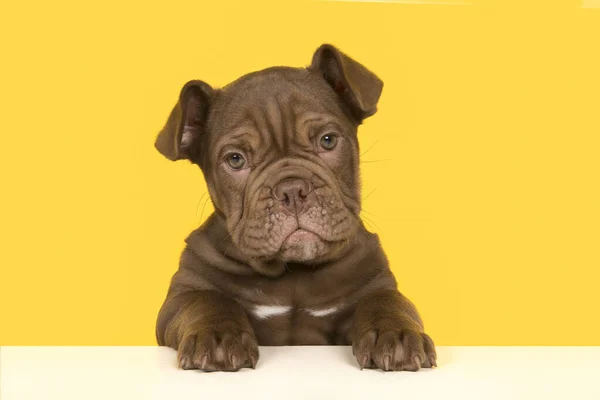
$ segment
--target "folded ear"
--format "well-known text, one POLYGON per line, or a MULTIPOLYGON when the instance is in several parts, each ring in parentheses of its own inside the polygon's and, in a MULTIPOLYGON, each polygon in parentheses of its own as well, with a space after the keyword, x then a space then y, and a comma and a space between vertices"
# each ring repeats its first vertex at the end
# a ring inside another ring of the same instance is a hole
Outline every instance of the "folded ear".
POLYGON ((209 108, 213 95, 213 90, 211 86, 202 81, 194 80, 185 84, 180 93, 179 100, 172 111, 164 127, 157 137, 155 143, 156 149, 167 158, 174 161, 182 159, 191 159, 198 156, 200 136, 204 131, 209 108))
POLYGON ((315 51, 311 65, 308 69, 320 73, 327 82, 337 93, 349 107, 351 112, 357 119, 359 123, 364 119, 374 114, 377 110, 377 104, 383 88, 383 83, 377 76, 362 65, 344 54, 332 45, 324 44, 315 51))

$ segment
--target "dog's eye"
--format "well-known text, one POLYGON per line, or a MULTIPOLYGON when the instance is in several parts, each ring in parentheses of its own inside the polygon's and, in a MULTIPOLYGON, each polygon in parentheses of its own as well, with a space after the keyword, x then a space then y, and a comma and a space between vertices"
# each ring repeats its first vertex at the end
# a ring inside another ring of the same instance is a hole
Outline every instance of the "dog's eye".
POLYGON ((333 150, 336 146, 337 142, 337 135, 332 133, 328 133, 328 134, 323 135, 320 140, 320 146, 325 150, 329 151, 333 150))
POLYGON ((230 168, 234 170, 238 170, 242 169, 245 165, 246 161, 243 156, 239 153, 232 153, 228 155, 226 160, 230 168))

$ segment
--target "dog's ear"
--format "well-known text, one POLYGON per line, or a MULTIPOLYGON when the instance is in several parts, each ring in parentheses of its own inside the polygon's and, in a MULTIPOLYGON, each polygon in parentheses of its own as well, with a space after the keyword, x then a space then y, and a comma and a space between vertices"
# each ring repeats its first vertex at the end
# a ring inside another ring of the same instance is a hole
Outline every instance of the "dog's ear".
POLYGON ((311 66, 307 69, 320 73, 323 77, 349 107, 351 112, 360 122, 364 119, 374 114, 377 110, 377 104, 383 88, 383 83, 377 76, 362 65, 340 51, 335 47, 328 44, 324 44, 318 48, 314 54, 311 66))
POLYGON ((179 99, 171 113, 164 127, 157 137, 155 143, 157 150, 167 158, 174 161, 182 159, 191 159, 198 156, 200 137, 204 131, 209 108, 213 95, 213 90, 211 86, 202 81, 194 80, 185 84, 180 93, 179 99))

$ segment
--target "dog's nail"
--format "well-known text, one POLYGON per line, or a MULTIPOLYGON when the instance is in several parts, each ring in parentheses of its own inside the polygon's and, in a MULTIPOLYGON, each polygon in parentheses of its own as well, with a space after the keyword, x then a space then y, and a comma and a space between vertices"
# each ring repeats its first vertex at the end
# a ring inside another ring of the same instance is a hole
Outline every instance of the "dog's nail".
POLYGON ((202 356, 201 361, 201 369, 203 369, 203 370, 207 367, 208 361, 208 355, 206 354, 202 356))
POLYGON ((391 356, 387 355, 389 356, 384 356, 384 369, 389 372, 391 360, 391 356))
POLYGON ((253 354, 250 358, 251 364, 252 369, 256 369, 257 361, 258 361, 258 357, 254 355, 253 354))
POLYGON ((420 357, 417 355, 415 356, 414 356, 413 360, 415 364, 416 368, 416 370, 419 370, 422 364, 421 361, 420 357))
POLYGON ((432 367, 437 367, 436 357, 432 355, 430 357, 429 355, 430 362, 432 367))
POLYGON ((368 362, 369 362, 369 355, 364 355, 359 361, 360 365, 362 368, 366 367, 368 362))
POLYGON ((184 368, 187 363, 187 358, 185 357, 183 357, 179 359, 179 367, 182 369, 186 369, 184 368))
POLYGON ((358 360, 360 367, 361 365, 361 370, 365 368, 368 362, 369 358, 369 356, 367 355, 365 355, 358 360))
POLYGON ((238 357, 236 355, 232 355, 231 358, 232 369, 237 370, 239 366, 238 363, 238 357))

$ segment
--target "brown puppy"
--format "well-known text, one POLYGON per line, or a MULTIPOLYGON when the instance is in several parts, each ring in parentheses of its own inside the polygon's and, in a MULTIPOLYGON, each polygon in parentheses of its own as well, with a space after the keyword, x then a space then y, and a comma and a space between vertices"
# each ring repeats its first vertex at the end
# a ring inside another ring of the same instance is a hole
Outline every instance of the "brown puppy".
POLYGON ((170 160, 187 159, 200 167, 206 180, 215 211, 205 224, 190 235, 157 322, 157 343, 177 349, 180 366, 185 369, 220 370, 233 371, 243 367, 255 367, 258 359, 258 345, 351 345, 361 367, 412 371, 436 365, 434 342, 423 332, 423 324, 413 304, 400 294, 376 235, 368 232, 359 218, 360 204, 359 163, 357 128, 363 120, 375 113, 383 84, 374 74, 330 45, 323 45, 316 52, 309 68, 276 67, 246 75, 221 89, 214 89, 202 81, 190 81, 183 87, 177 104, 156 141, 156 148, 170 160))

